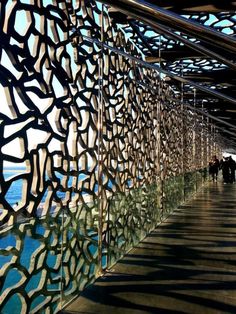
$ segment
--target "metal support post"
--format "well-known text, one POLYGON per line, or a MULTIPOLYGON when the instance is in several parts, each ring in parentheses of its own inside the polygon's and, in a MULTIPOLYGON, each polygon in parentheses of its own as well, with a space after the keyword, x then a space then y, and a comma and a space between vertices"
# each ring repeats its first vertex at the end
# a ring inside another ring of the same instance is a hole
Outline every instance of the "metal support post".
MULTIPOLYGON (((185 161, 184 162, 185 154, 185 149, 184 144, 185 146, 184 136, 185 132, 184 127, 184 83, 182 80, 181 85, 181 111, 182 121, 181 132, 182 130, 181 139, 181 146, 182 154, 181 167, 181 171, 183 178, 183 199, 185 202, 185 165, 184 167, 185 161)), ((183 65, 181 65, 181 77, 183 77, 183 65)))
MULTIPOLYGON (((104 63, 103 58, 104 48, 102 44, 100 52, 99 65, 99 92, 98 115, 98 275, 101 275, 103 273, 102 262, 103 234, 103 210, 104 206, 103 201, 103 192, 104 194, 103 187, 103 116, 104 112, 103 95, 103 73, 104 63)), ((104 5, 102 5, 102 9, 100 17, 101 33, 101 43, 104 43, 104 5)))

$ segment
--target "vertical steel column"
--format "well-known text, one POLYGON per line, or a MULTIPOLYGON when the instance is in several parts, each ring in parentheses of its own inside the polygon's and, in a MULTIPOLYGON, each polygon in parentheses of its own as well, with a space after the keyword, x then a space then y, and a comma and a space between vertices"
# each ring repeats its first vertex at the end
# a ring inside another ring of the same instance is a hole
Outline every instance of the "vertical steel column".
POLYGON ((216 128, 214 124, 213 126, 213 145, 214 155, 217 155, 218 154, 216 146, 216 128))
POLYGON ((210 137, 209 124, 209 117, 207 117, 207 132, 206 137, 207 135, 206 143, 207 147, 206 148, 206 165, 211 157, 210 141, 210 137))
MULTIPOLYGON (((181 127, 182 134, 181 135, 181 151, 182 155, 181 166, 181 171, 183 179, 183 200, 185 200, 185 175, 184 158, 185 154, 184 139, 184 103, 184 84, 185 83, 181 82, 181 117, 182 115, 181 124, 182 124, 181 127)), ((181 65, 181 75, 183 78, 183 65, 181 65)))
MULTIPOLYGON (((163 153, 162 149, 161 140, 161 125, 162 121, 161 114, 161 103, 162 83, 160 73, 159 71, 158 74, 158 78, 159 82, 158 91, 157 115, 157 180, 159 195, 159 204, 161 212, 161 219, 164 212, 164 174, 163 163, 161 166, 161 159, 163 162, 163 158, 161 158, 161 154, 163 153)), ((159 35, 159 53, 158 51, 159 57, 159 67, 161 67, 161 35, 159 35)))
MULTIPOLYGON (((205 180, 205 146, 204 129, 204 117, 202 113, 202 121, 201 138, 201 167, 204 175, 203 176, 203 183, 205 180)), ((202 111, 204 111, 204 100, 202 100, 202 111)))
MULTIPOLYGON (((159 75, 158 95, 157 110, 156 115, 157 113, 157 158, 156 162, 157 174, 158 197, 159 197, 158 202, 161 212, 161 217, 164 210, 164 205, 163 201, 164 193, 163 187, 164 189, 163 182, 163 165, 161 168, 161 155, 162 151, 161 138, 161 125, 162 121, 161 116, 161 79, 159 75)), ((159 72, 158 75, 160 74, 159 72)))
MULTIPOLYGON (((142 172, 140 164, 142 164, 142 158, 140 158, 140 151, 137 151, 136 154, 135 158, 136 162, 136 175, 138 178, 142 177, 142 172)), ((137 79, 136 62, 134 60, 130 60, 133 68, 134 74, 134 79, 135 93, 137 93, 138 88, 137 79)), ((136 182, 135 184, 137 188, 140 188, 139 184, 141 183, 135 180, 136 182)), ((132 113, 132 108, 131 111, 132 113)), ((133 181, 133 178, 132 179, 133 181)), ((140 214, 141 216, 141 213, 140 214)))
POLYGON ((103 59, 104 47, 103 45, 104 41, 104 4, 102 4, 102 9, 100 17, 101 33, 101 44, 102 42, 99 61, 99 92, 98 115, 98 275, 101 275, 103 271, 102 266, 102 254, 103 238, 102 240, 103 232, 103 206, 104 208, 103 199, 103 160, 103 116, 104 112, 103 95, 103 71, 104 63, 103 59))
POLYGON ((60 286, 60 310, 62 310, 63 306, 63 296, 64 286, 63 273, 64 275, 63 266, 63 255, 64 251, 63 250, 64 244, 64 240, 66 237, 65 233, 64 232, 64 225, 65 221, 64 210, 61 199, 60 201, 62 210, 62 219, 61 223, 62 229, 61 228, 62 234, 61 245, 60 252, 61 256, 60 267, 60 275, 61 279, 60 286))
POLYGON ((211 145, 211 155, 217 155, 214 148, 214 127, 212 119, 210 125, 211 130, 210 131, 211 145))
MULTIPOLYGON (((201 123, 202 121, 201 130, 201 167, 203 170, 204 166, 204 132, 203 127, 204 121, 203 114, 202 116, 201 123)), ((203 101, 203 99, 202 102, 202 108, 201 108, 203 112, 204 107, 203 101)))
POLYGON ((192 142, 193 148, 193 168, 191 170, 195 172, 195 190, 196 192, 198 188, 197 183, 197 169, 198 171, 196 155, 197 151, 196 146, 197 148, 196 141, 196 110, 195 112, 196 104, 196 89, 194 89, 194 97, 193 101, 194 105, 193 120, 193 144, 192 142))
MULTIPOLYGON (((156 210, 157 210, 155 217, 156 217, 156 223, 159 219, 160 201, 159 185, 160 181, 160 172, 159 168, 160 162, 160 149, 159 128, 159 102, 158 93, 154 93, 153 98, 154 96, 153 105, 153 109, 152 113, 153 121, 155 121, 155 124, 153 124, 153 135, 154 133, 155 142, 153 150, 154 171, 154 178, 156 185, 156 202, 157 206, 156 210)), ((154 72, 155 76, 155 83, 159 90, 159 75, 157 71, 154 72)))

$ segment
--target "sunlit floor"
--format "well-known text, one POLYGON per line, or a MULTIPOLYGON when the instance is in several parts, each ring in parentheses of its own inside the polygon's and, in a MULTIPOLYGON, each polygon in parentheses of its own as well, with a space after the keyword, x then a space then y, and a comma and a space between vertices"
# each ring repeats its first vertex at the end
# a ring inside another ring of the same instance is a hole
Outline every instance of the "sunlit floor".
POLYGON ((124 314, 135 313, 195 313, 199 314, 214 313, 236 313, 236 185, 218 183, 212 183, 197 194, 196 198, 177 210, 160 226, 117 264, 112 271, 98 281, 86 291, 66 309, 65 313, 106 313, 113 314, 120 313, 124 314))

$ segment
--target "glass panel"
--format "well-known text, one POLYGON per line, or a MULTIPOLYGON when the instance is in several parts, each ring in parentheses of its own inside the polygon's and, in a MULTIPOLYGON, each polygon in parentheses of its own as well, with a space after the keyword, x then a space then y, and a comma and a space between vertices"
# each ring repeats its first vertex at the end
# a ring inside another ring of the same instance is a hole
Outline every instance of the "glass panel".
POLYGON ((57 212, 53 217, 31 218, 23 221, 10 227, 2 228, 0 232, 0 267, 2 271, 1 288, 0 292, 1 298, 1 313, 7 314, 10 313, 31 313, 36 312, 43 307, 45 310, 56 311, 59 307, 61 284, 61 245, 62 239, 61 235, 62 217, 61 212, 57 212), (25 294, 30 297, 26 303, 25 294))

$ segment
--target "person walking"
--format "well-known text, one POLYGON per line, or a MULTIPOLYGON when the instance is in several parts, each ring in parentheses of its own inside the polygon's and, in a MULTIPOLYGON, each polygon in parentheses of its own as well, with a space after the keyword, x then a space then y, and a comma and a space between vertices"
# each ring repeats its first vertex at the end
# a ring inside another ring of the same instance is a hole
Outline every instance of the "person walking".
POLYGON ((216 156, 215 157, 214 155, 209 163, 209 173, 212 177, 212 181, 215 182, 213 181, 217 182, 219 168, 220 164, 219 161, 216 156))
POLYGON ((220 169, 222 170, 223 180, 224 184, 229 183, 230 183, 230 170, 228 157, 223 157, 222 161, 221 159, 219 170, 220 169))
POLYGON ((229 156, 228 159, 230 174, 229 182, 232 183, 236 182, 235 181, 235 175, 236 163, 232 157, 233 156, 229 156))

